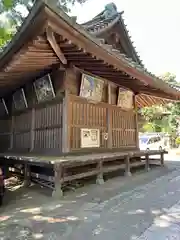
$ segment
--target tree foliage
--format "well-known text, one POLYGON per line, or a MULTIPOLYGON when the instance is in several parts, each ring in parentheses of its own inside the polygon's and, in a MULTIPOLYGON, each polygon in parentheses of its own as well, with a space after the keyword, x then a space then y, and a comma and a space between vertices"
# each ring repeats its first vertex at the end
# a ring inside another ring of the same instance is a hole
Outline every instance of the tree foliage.
POLYGON ((177 84, 176 77, 176 75, 172 73, 168 72, 167 72, 159 77, 161 78, 161 79, 167 83, 171 85, 172 84, 177 84))
MULTIPOLYGON (((12 37, 16 31, 17 29, 22 23, 24 19, 27 15, 35 2, 40 0, 0 0, 0 48, 2 49, 4 45, 6 45, 8 42, 12 37)), ((66 12, 70 12, 70 7, 76 3, 77 2, 81 4, 87 1, 85 0, 46 0, 46 2, 48 2, 53 5, 62 9, 66 12)))
MULTIPOLYGON (((156 106, 148 107, 141 109, 141 114, 146 121, 142 128, 142 131, 147 132, 166 132, 172 135, 176 135, 178 126, 179 125, 178 116, 180 116, 180 102, 175 102, 177 103, 170 103, 166 105, 162 106, 156 106)), ((171 85, 171 84, 180 85, 176 80, 176 76, 175 75, 168 72, 161 76, 161 77, 164 81, 171 85)))

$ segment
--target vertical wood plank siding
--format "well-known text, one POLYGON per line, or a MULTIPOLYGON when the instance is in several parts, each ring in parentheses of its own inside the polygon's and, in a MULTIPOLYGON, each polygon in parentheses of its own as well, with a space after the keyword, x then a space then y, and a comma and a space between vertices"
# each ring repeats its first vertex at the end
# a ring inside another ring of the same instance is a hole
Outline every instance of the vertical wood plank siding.
POLYGON ((104 103, 93 104, 80 97, 75 96, 71 95, 70 99, 70 148, 71 151, 82 150, 80 145, 81 143, 80 134, 81 128, 96 128, 100 129, 100 149, 108 149, 108 141, 104 139, 104 134, 108 132, 108 128, 107 115, 108 111, 107 110, 109 107, 110 120, 112 123, 112 128, 109 132, 112 136, 112 148, 119 148, 117 149, 129 147, 136 148, 135 123, 135 115, 134 111, 123 111, 118 107, 114 106, 104 103))
POLYGON ((86 102, 88 101, 83 101, 83 99, 75 96, 71 96, 70 105, 70 112, 71 120, 70 125, 71 123, 70 132, 70 147, 71 151, 75 150, 79 150, 81 147, 80 134, 81 128, 96 128, 100 129, 100 148, 107 148, 107 140, 104 140, 104 134, 107 133, 106 117, 107 113, 106 108, 104 104, 96 105, 89 103, 86 102))
POLYGON ((1 140, 0 148, 0 152, 9 150, 10 146, 11 135, 13 135, 13 139, 11 151, 16 152, 30 152, 28 151, 42 153, 46 152, 55 153, 61 153, 62 149, 62 101, 60 102, 52 103, 48 105, 39 106, 34 109, 30 109, 25 112, 18 115, 13 116, 14 126, 12 130, 11 127, 12 118, 4 120, 0 120, 0 142, 1 140), (32 122, 33 113, 34 115, 34 119, 32 122))
POLYGON ((134 118, 135 120, 135 114, 133 110, 129 111, 123 111, 119 108, 114 106, 112 109, 112 115, 111 113, 112 119, 112 136, 113 148, 119 148, 132 147, 136 147, 136 139, 135 130, 136 128, 134 118))
POLYGON ((42 152, 43 150, 48 151, 55 151, 61 153, 62 149, 62 103, 57 103, 53 105, 52 104, 43 108, 39 108, 35 109, 35 134, 34 151, 38 151, 42 152))
POLYGON ((0 150, 1 152, 5 151, 10 148, 11 131, 11 120, 9 119, 1 119, 0 122, 0 150))
POLYGON ((13 142, 13 146, 12 150, 15 150, 28 151, 30 147, 30 139, 31 121, 31 111, 30 111, 21 114, 17 116, 14 116, 14 124, 13 135, 14 133, 13 142))

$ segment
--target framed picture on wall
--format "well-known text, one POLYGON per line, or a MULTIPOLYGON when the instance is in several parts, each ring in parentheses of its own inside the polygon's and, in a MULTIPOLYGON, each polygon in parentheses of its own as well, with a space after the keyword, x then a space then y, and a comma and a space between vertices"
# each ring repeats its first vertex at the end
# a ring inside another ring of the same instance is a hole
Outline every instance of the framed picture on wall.
POLYGON ((25 95, 24 90, 22 87, 20 90, 16 91, 13 95, 13 100, 14 106, 16 110, 20 110, 24 109, 28 107, 27 102, 25 95))
POLYGON ((55 94, 51 79, 50 75, 48 74, 41 78, 37 79, 34 83, 34 87, 37 99, 39 103, 41 102, 50 100, 54 98, 55 96, 55 94))
POLYGON ((0 100, 0 117, 4 116, 9 114, 7 106, 4 99, 2 97, 0 100))
POLYGON ((133 95, 134 95, 132 91, 120 88, 119 89, 118 97, 117 106, 118 106, 122 108, 123 109, 128 110, 133 109, 133 95))
POLYGON ((101 79, 86 74, 82 74, 81 85, 80 92, 80 96, 85 98, 88 99, 99 102, 102 100, 103 89, 104 85, 104 81, 101 79))

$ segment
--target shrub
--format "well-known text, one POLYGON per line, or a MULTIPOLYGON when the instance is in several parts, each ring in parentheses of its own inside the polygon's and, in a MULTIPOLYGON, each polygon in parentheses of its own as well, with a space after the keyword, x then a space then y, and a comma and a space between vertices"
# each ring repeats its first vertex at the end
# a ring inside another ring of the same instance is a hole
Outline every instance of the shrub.
POLYGON ((180 136, 176 138, 176 144, 179 145, 180 145, 180 136))

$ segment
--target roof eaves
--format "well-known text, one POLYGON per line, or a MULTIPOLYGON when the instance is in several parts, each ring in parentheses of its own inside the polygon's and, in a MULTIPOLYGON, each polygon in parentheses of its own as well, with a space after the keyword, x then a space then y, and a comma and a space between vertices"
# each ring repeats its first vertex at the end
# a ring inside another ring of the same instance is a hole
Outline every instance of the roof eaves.
MULTIPOLYGON (((151 73, 135 62, 134 62, 119 52, 117 54, 117 51, 113 52, 113 47, 108 45, 109 47, 107 48, 106 44, 102 44, 102 40, 100 38, 100 40, 96 38, 92 35, 87 32, 82 26, 73 21, 73 19, 66 14, 62 9, 56 8, 48 3, 46 2, 45 1, 45 5, 52 11, 56 14, 57 14, 59 18, 60 18, 69 25, 81 34, 86 38, 91 41, 97 46, 100 47, 110 55, 120 60, 130 67, 135 69, 139 71, 138 72, 143 74, 150 78, 152 83, 154 80, 154 83, 159 89, 164 91, 168 93, 173 95, 177 94, 177 91, 176 90, 172 88, 162 80, 151 73)), ((180 92, 178 92, 178 93, 180 97, 180 92)), ((149 84, 152 86, 153 86, 153 84, 149 84)), ((42 0, 43 2, 46 0, 42 0)))
POLYGON ((36 16, 39 17, 41 11, 45 5, 44 1, 43 1, 39 0, 41 1, 36 1, 29 14, 15 34, 12 39, 6 46, 3 50, 0 55, 0 69, 2 68, 15 52, 16 52, 21 48, 25 41, 29 38, 31 33, 33 32, 34 33, 32 30, 33 27, 35 27, 38 25, 35 26, 32 24, 36 16))
POLYGON ((138 63, 143 66, 142 60, 139 57, 131 40, 131 38, 129 34, 123 18, 122 15, 125 12, 120 12, 116 14, 111 17, 103 20, 101 16, 104 14, 105 10, 104 10, 91 20, 82 24, 81 25, 89 32, 98 36, 100 34, 104 31, 111 27, 112 27, 119 21, 122 26, 123 29, 131 49, 132 49, 132 52, 137 60, 138 63))
POLYGON ((120 15, 120 19, 119 20, 123 27, 123 28, 128 40, 133 52, 135 55, 137 59, 139 64, 143 66, 143 65, 142 61, 138 55, 138 54, 135 48, 131 39, 131 35, 130 37, 129 32, 126 25, 125 24, 124 20, 122 16, 123 15, 120 15))
MULTIPOLYGON (((2 61, 4 64, 4 57, 5 59, 9 57, 10 53, 12 54, 16 49, 22 45, 22 42, 21 45, 20 45, 18 40, 25 34, 27 30, 31 25, 31 21, 33 21, 35 17, 40 11, 46 7, 51 11, 54 13, 67 24, 71 27, 73 28, 87 39, 93 42, 96 46, 101 48, 110 55, 114 58, 123 62, 125 66, 129 66, 132 70, 136 69, 139 73, 142 73, 150 78, 149 80, 155 84, 150 84, 151 86, 156 85, 159 89, 164 91, 170 94, 174 95, 178 92, 176 90, 165 83, 160 79, 154 76, 150 73, 148 72, 144 69, 138 64, 134 62, 118 51, 111 46, 104 44, 102 44, 102 40, 94 37, 90 34, 85 31, 83 27, 76 23, 65 13, 60 9, 55 8, 47 3, 48 2, 43 2, 46 0, 38 0, 40 1, 36 1, 36 3, 33 7, 31 12, 25 21, 21 28, 12 40, 8 45, 4 52, 1 56, 0 60, 0 68, 2 65, 2 61)), ((180 97, 180 91, 179 93, 178 91, 179 95, 180 97)))

